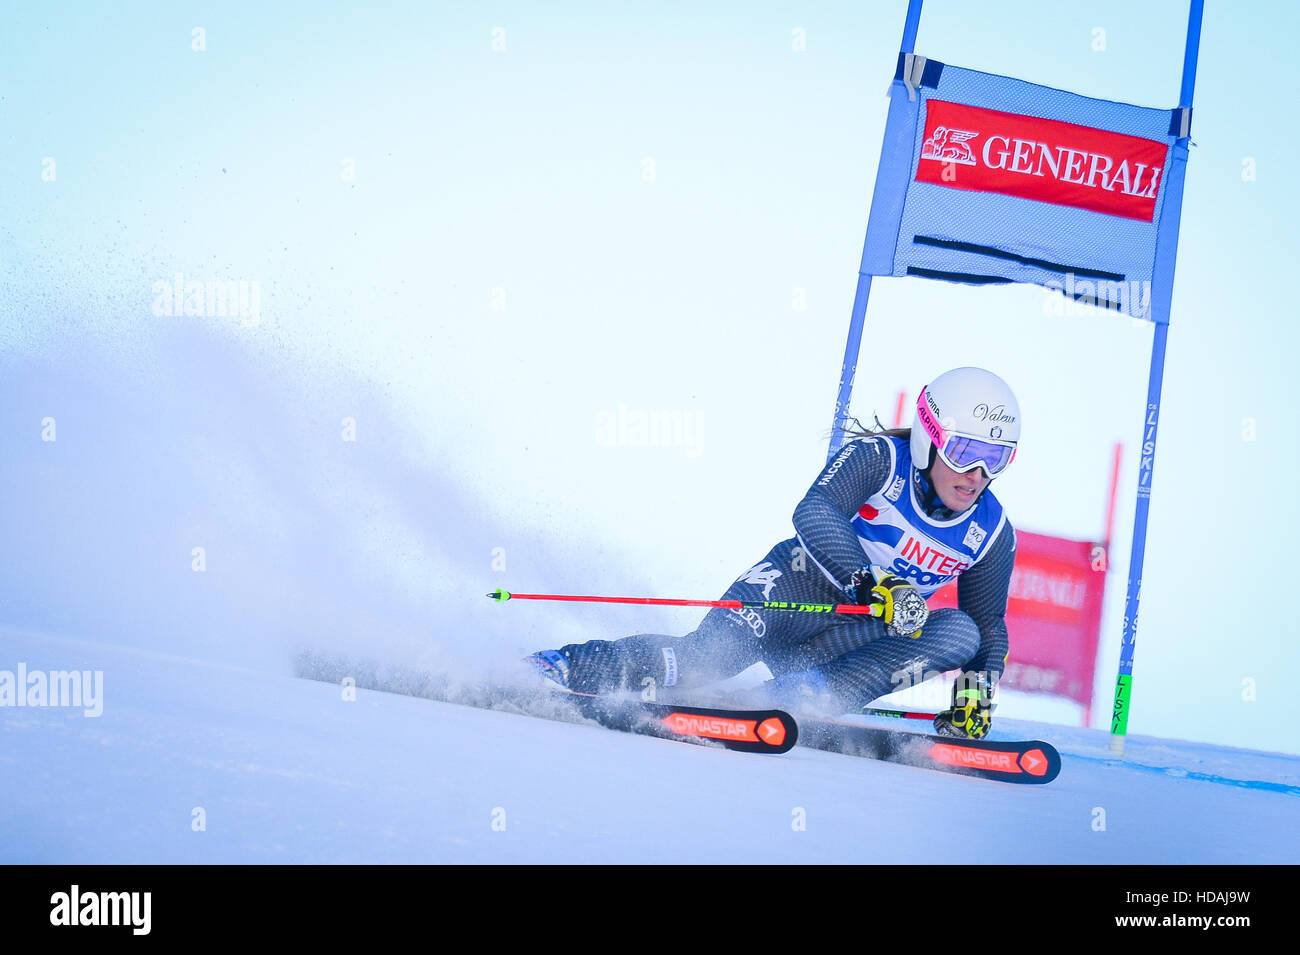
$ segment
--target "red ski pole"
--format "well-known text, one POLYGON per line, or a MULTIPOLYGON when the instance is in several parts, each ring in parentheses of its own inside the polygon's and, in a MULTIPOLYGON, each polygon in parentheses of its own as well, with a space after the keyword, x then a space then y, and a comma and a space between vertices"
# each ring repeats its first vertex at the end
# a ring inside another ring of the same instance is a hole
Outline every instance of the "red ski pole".
MULTIPOLYGON (((880 616, 882 609, 880 605, 794 603, 773 601, 701 600, 670 598, 654 598, 512 593, 499 588, 485 596, 498 602, 516 599, 616 603, 647 605, 716 607, 728 609, 761 609, 796 612, 861 614, 880 616)), ((913 719, 933 720, 937 714, 877 708, 866 706, 857 711, 865 715, 913 719)))
POLYGON ((795 603, 774 601, 700 600, 668 598, 649 598, 513 593, 501 589, 485 595, 498 602, 514 599, 616 603, 652 605, 714 607, 729 609, 757 609, 813 613, 865 614, 879 617, 883 611, 881 605, 795 603))

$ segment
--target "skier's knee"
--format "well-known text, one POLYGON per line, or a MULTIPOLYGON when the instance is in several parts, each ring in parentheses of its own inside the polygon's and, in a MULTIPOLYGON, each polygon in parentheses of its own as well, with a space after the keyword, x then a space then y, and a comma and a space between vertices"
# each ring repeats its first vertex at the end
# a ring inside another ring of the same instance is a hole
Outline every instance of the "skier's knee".
POLYGON ((981 644, 981 634, 978 626, 968 613, 954 608, 941 608, 931 612, 923 635, 931 635, 938 645, 940 644, 945 657, 950 656, 957 661, 954 666, 976 655, 981 644))

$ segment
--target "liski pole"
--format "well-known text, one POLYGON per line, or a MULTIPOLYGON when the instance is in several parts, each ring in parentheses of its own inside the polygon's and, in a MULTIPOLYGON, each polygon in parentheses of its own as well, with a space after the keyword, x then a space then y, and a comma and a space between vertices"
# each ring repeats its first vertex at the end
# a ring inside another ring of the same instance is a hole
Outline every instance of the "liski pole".
POLYGON ((1181 116, 1180 136, 1171 152, 1171 165, 1175 174, 1166 173, 1166 193, 1159 231, 1152 283, 1151 315, 1154 326, 1143 443, 1141 447, 1129 576, 1121 637, 1120 656, 1111 722, 1110 750, 1116 755, 1123 755, 1130 714, 1137 629, 1160 405, 1184 179, 1181 169, 1187 163, 1190 126, 1204 0, 1191 0, 1179 101, 1181 116))
POLYGON ((498 602, 514 599, 624 603, 647 605, 714 607, 729 609, 755 609, 812 613, 864 614, 879 617, 884 609, 879 605, 793 603, 776 601, 700 600, 669 598, 618 597, 598 596, 512 593, 499 588, 485 596, 498 602))

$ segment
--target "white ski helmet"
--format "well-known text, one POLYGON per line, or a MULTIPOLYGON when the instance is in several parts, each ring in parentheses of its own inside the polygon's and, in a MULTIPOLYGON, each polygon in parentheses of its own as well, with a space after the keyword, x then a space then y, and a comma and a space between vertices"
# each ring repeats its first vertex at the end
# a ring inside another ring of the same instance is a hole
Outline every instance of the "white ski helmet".
POLYGON ((1018 403, 1009 386, 998 376, 982 368, 962 367, 944 373, 923 388, 917 400, 910 441, 911 458, 915 466, 924 471, 930 464, 929 448, 934 447, 947 466, 961 474, 983 465, 990 479, 1002 473, 1014 458, 1021 427, 1018 403))

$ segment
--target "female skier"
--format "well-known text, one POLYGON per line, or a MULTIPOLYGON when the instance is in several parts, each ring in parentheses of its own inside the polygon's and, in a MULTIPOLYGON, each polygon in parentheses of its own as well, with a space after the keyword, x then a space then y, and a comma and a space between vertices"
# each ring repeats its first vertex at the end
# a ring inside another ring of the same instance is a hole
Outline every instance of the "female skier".
POLYGON ((985 369, 963 367, 943 373, 919 393, 912 429, 859 433, 828 463, 794 511, 795 537, 780 543, 734 582, 722 599, 826 604, 847 602, 876 605, 879 616, 714 608, 694 632, 681 637, 645 634, 614 641, 597 640, 534 653, 526 659, 550 679, 573 691, 592 693, 656 686, 702 685, 731 676, 762 660, 775 676, 744 701, 842 714, 935 674, 958 669, 951 707, 935 716, 935 728, 941 734, 982 739, 989 730, 996 686, 1009 650, 1005 616, 1016 535, 988 484, 1012 463, 1020 433, 1020 414, 1014 394, 1000 378, 985 369), (959 609, 928 610, 925 599, 956 577, 959 609))

